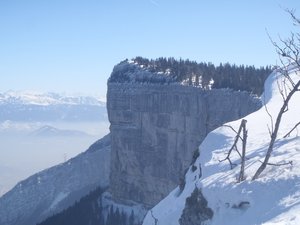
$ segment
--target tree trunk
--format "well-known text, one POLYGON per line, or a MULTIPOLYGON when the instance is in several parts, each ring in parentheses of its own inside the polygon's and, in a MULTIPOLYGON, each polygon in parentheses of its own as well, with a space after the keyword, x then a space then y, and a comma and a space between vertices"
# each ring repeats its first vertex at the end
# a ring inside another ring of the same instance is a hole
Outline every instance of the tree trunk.
POLYGON ((239 182, 243 181, 245 179, 244 175, 245 161, 246 149, 247 137, 246 122, 247 122, 246 120, 242 120, 243 137, 242 140, 242 151, 241 162, 241 166, 240 173, 238 181, 239 182))
POLYGON ((278 132, 280 125, 281 120, 284 113, 285 113, 288 106, 288 104, 291 98, 296 91, 298 91, 300 85, 300 81, 297 82, 297 83, 289 93, 284 101, 284 102, 277 116, 276 122, 275 125, 274 130, 271 135, 271 140, 268 148, 267 153, 264 160, 262 164, 258 169, 252 179, 253 180, 257 179, 266 167, 268 163, 272 153, 275 141, 277 137, 278 132))

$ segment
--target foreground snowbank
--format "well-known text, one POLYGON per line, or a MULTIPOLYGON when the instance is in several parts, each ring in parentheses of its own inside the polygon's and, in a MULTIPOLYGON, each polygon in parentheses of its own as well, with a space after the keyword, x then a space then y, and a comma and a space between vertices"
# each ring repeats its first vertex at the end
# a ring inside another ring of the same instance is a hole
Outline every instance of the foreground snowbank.
MULTIPOLYGON (((237 178, 240 169, 238 153, 233 153, 230 160, 239 165, 231 170, 228 161, 218 162, 226 157, 228 151, 232 145, 236 134, 228 127, 220 127, 209 134, 199 148, 200 154, 194 165, 198 168, 193 172, 191 167, 185 176, 186 184, 181 194, 178 187, 174 190, 147 214, 144 220, 144 225, 155 224, 154 218, 158 219, 158 224, 166 224, 171 225, 179 224, 179 219, 185 206, 186 198, 190 196, 196 186, 201 190, 214 214, 213 219, 208 224, 232 225, 237 224, 251 225, 256 224, 300 224, 300 138, 296 130, 287 138, 282 138, 296 123, 300 121, 300 92, 296 93, 290 102, 288 112, 284 114, 270 163, 283 163, 291 161, 293 163, 282 166, 268 166, 257 180, 251 181, 252 177, 264 158, 270 139, 268 128, 272 127, 270 118, 266 112, 266 108, 273 117, 274 122, 282 104, 282 97, 278 89, 278 84, 282 84, 282 77, 275 72, 270 75, 265 84, 264 102, 267 106, 243 119, 247 120, 248 137, 246 155, 247 159, 245 169, 246 180, 237 184, 237 178)), ((238 130, 241 119, 227 124, 238 130)), ((299 80, 299 74, 291 74, 294 80, 299 80)))

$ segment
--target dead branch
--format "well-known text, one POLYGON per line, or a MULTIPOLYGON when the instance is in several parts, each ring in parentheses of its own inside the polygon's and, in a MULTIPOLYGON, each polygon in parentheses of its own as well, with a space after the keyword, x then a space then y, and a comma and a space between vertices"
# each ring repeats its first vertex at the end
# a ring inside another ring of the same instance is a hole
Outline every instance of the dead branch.
MULTIPOLYGON (((271 135, 273 131, 273 124, 274 124, 272 115, 270 113, 267 107, 266 102, 265 102, 264 103, 264 106, 265 110, 267 113, 270 119, 271 123, 271 130, 270 127, 267 125, 270 136, 271 136, 271 135)), ((265 101, 265 93, 264 94, 264 100, 265 101)))
MULTIPOLYGON (((293 165, 293 161, 288 161, 290 162, 280 163, 267 163, 267 165, 276 166, 292 165, 293 165)), ((259 162, 263 163, 263 161, 259 160, 259 162)))
POLYGON ((230 159, 230 153, 232 152, 228 153, 227 157, 224 159, 223 160, 219 160, 219 162, 224 162, 222 161, 228 160, 230 165, 231 170, 232 169, 236 166, 238 165, 234 163, 232 163, 232 161, 230 159))
POLYGON ((300 24, 300 19, 298 19, 295 15, 295 10, 291 9, 285 9, 285 10, 289 15, 290 13, 290 15, 292 18, 294 22, 294 25, 300 24))
MULTIPOLYGON (((285 95, 283 90, 286 88, 284 88, 285 84, 285 78, 282 82, 282 86, 284 87, 281 87, 279 83, 278 78, 276 79, 277 85, 277 87, 281 96, 284 102, 285 100, 286 102, 286 95, 285 95)), ((288 104, 286 108, 284 111, 285 112, 289 111, 288 110, 288 104)))
POLYGON ((289 137, 292 132, 300 125, 300 122, 298 122, 286 135, 285 134, 283 138, 289 137))
POLYGON ((153 212, 154 211, 150 210, 151 215, 154 220, 155 224, 156 225, 158 224, 158 220, 155 216, 154 218, 153 212))
POLYGON ((237 134, 242 141, 242 139, 240 135, 238 135, 238 133, 232 126, 228 125, 224 124, 226 125, 222 125, 222 126, 230 128, 233 132, 237 134))
POLYGON ((281 121, 283 115, 286 111, 287 106, 290 100, 299 87, 300 85, 300 79, 295 86, 295 87, 288 95, 283 103, 283 104, 277 116, 276 122, 275 124, 275 128, 271 135, 271 139, 269 145, 264 161, 260 167, 259 167, 254 176, 252 179, 253 180, 257 179, 258 177, 261 173, 266 167, 268 163, 270 156, 271 158, 271 152, 272 154, 274 144, 277 138, 277 136, 281 121))
POLYGON ((247 137, 248 131, 246 129, 246 122, 247 122, 246 120, 242 120, 241 126, 242 126, 243 133, 242 148, 241 165, 240 174, 238 180, 238 182, 240 182, 244 180, 245 179, 244 175, 245 167, 245 162, 246 156, 245 158, 246 152, 246 147, 247 137))
MULTIPOLYGON (((240 134, 244 125, 246 122, 247 121, 243 119, 241 122, 241 124, 237 132, 235 133, 237 134, 235 138, 234 142, 232 146, 228 152, 226 158, 222 159, 224 160, 219 160, 219 162, 224 162, 222 161, 228 160, 230 164, 231 169, 233 169, 236 164, 232 163, 232 161, 230 159, 231 152, 234 150, 236 150, 236 151, 240 156, 241 158, 242 156, 238 150, 237 147, 237 143, 240 138, 243 142, 243 138, 241 138, 240 134)), ((231 126, 225 125, 231 128, 235 131, 231 126)))

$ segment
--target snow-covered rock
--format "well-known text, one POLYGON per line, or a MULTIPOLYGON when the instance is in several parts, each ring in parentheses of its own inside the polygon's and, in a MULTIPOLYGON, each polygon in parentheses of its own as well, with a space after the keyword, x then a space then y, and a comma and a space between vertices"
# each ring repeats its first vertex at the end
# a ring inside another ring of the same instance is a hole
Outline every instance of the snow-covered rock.
MULTIPOLYGON (((270 138, 268 128, 272 127, 271 121, 266 109, 275 120, 283 101, 277 85, 282 83, 283 76, 275 72, 270 75, 265 84, 265 92, 264 97, 266 106, 242 119, 247 119, 248 140, 247 141, 245 173, 246 179, 238 184, 237 179, 240 169, 240 157, 235 151, 231 158, 232 162, 238 165, 231 170, 227 160, 220 162, 226 156, 234 141, 236 135, 229 127, 223 126, 209 133, 198 149, 200 154, 194 164, 194 168, 190 167, 185 177, 185 186, 181 193, 178 186, 146 215, 143 225, 154 225, 154 217, 158 219, 158 224, 178 225, 186 204, 186 199, 190 197, 195 188, 199 189, 208 203, 208 207, 213 211, 213 218, 201 224, 221 225, 286 224, 300 224, 300 138, 296 129, 287 139, 282 137, 293 128, 300 118, 300 92, 296 93, 290 102, 288 110, 283 116, 273 153, 269 162, 276 164, 284 163, 288 164, 280 166, 268 165, 257 180, 252 181, 252 177, 264 159, 270 138)), ((241 119, 228 124, 238 131, 241 119)), ((292 72, 291 75, 294 80, 299 80, 299 73, 292 72)))
POLYGON ((0 198, 0 225, 31 225, 41 221, 49 216, 58 212, 73 204, 77 200, 95 188, 100 186, 104 188, 109 185, 110 157, 110 136, 108 135, 95 143, 85 152, 63 163, 40 172, 18 183, 15 187, 0 198))

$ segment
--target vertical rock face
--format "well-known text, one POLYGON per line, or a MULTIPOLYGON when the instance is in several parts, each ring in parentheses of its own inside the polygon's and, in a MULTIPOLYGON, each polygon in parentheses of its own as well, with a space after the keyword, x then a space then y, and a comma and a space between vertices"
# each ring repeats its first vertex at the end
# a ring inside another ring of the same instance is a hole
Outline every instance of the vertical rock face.
MULTIPOLYGON (((125 204, 131 201, 142 204, 147 207, 152 207, 164 197, 179 183, 179 179, 191 162, 193 153, 208 133, 225 122, 237 119, 254 111, 260 107, 260 102, 245 92, 236 92, 229 90, 207 90, 175 84, 160 84, 131 82, 112 79, 108 82, 107 105, 111 136, 111 160, 110 191, 115 200, 125 204)), ((134 72, 124 69, 124 65, 115 66, 112 76, 116 70, 119 77, 122 75, 122 69, 125 75, 132 73, 139 75, 138 69, 134 68, 134 72)))

